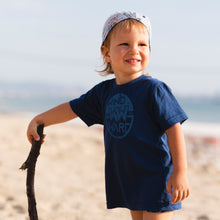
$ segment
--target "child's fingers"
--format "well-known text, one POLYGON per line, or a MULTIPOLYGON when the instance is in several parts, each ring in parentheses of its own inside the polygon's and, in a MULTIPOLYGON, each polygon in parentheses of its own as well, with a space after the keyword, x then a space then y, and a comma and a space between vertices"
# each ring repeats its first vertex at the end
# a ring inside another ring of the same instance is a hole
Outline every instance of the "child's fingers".
POLYGON ((185 199, 189 196, 189 189, 186 189, 183 193, 183 195, 181 201, 185 199))
POLYGON ((32 137, 27 135, 28 140, 32 145, 33 140, 32 137))
POLYGON ((39 137, 38 133, 33 133, 33 136, 34 140, 39 141, 40 139, 40 135, 39 137))
POLYGON ((174 202, 172 203, 177 203, 183 200, 184 198, 184 193, 185 192, 176 190, 176 194, 175 192, 172 200, 174 202))
POLYGON ((183 191, 181 190, 174 190, 173 195, 171 202, 172 203, 177 203, 182 201, 188 197, 189 195, 189 189, 183 191))
POLYGON ((27 131, 27 137, 30 143, 32 144, 34 140, 39 141, 40 139, 40 137, 37 132, 38 122, 37 124, 36 120, 33 119, 29 124, 27 131))
POLYGON ((39 141, 40 139, 40 137, 37 132, 37 128, 33 127, 29 127, 27 133, 27 137, 30 143, 32 144, 34 140, 39 141))
POLYGON ((30 143, 31 143, 32 145, 34 140, 39 141, 40 139, 39 135, 37 134, 28 134, 27 136, 30 143))
POLYGON ((176 203, 178 200, 179 194, 178 190, 174 189, 173 188, 173 193, 171 194, 173 194, 172 198, 171 203, 176 203))
POLYGON ((186 198, 190 195, 190 191, 188 187, 186 194, 186 198))

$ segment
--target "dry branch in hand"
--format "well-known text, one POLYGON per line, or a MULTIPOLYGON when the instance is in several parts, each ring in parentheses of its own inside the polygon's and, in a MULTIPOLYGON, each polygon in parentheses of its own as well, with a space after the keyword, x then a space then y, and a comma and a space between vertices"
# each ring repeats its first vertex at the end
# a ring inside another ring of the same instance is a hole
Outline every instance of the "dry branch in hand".
POLYGON ((43 134, 44 124, 42 124, 38 126, 37 131, 40 137, 40 140, 38 141, 33 141, 31 149, 27 159, 23 164, 20 169, 24 170, 27 169, 26 189, 26 191, 28 199, 28 209, 30 220, 38 220, 38 218, 36 206, 36 201, 35 197, 34 184, 35 168, 37 159, 40 153, 40 150, 43 139, 43 134))

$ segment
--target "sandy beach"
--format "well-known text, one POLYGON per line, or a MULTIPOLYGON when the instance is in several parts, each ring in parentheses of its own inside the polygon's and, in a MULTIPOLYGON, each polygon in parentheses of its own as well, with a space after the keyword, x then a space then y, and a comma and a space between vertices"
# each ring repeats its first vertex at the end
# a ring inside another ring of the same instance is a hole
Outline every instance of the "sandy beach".
MULTIPOLYGON (((105 202, 104 169, 104 151, 102 131, 102 127, 96 126, 89 128, 82 123, 76 123, 67 123, 53 126, 46 128, 44 132, 47 136, 45 142, 42 146, 40 155, 37 162, 35 180, 35 185, 38 215, 40 220, 114 220, 118 219, 123 220, 130 220, 129 210, 121 209, 107 210, 105 202)), ((220 163, 219 159, 220 151, 220 125, 210 125, 189 123, 187 122, 183 127, 186 138, 189 166, 189 177, 191 192, 190 197, 184 201, 182 210, 175 212, 173 220, 220 220, 220 163)), ((27 140, 26 135, 26 128, 32 116, 2 114, 0 117, 0 138, 1 142, 0 169, 0 220, 28 220, 26 189, 26 172, 18 169, 26 159, 30 149, 30 145, 27 140)))

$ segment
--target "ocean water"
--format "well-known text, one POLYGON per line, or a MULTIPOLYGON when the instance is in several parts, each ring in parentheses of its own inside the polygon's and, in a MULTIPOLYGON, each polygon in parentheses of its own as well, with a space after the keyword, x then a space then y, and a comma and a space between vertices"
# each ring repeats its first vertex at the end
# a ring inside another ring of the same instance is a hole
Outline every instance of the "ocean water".
POLYGON ((216 123, 220 123, 220 98, 218 97, 178 97, 178 100, 180 104, 188 116, 190 121, 199 122, 205 122, 216 123))
MULTIPOLYGON (((77 87, 72 88, 71 86, 51 85, 40 83, 22 83, 18 84, 6 83, 0 83, 0 113, 31 113, 36 114, 46 110, 64 102, 66 102, 77 97, 81 94, 87 90, 81 87, 77 87)), ((190 96, 186 97, 177 97, 180 104, 188 116, 190 121, 199 122, 203 122, 220 123, 220 97, 193 97, 190 96)))
POLYGON ((54 85, 50 85, 46 83, 5 83, 7 82, 1 83, 0 81, 0 113, 32 113, 36 114, 46 110, 64 102, 66 102, 78 96, 83 89, 79 87, 73 88, 70 86, 54 85))

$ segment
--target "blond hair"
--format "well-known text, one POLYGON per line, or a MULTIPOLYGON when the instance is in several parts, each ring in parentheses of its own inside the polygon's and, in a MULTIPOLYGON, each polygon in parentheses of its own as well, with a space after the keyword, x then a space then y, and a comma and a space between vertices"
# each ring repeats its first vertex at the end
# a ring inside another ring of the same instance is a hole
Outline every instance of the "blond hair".
POLYGON ((104 69, 99 71, 96 71, 103 75, 113 74, 114 73, 112 67, 110 63, 106 61, 103 52, 103 48, 105 47, 109 49, 110 47, 110 41, 112 36, 115 35, 118 30, 122 30, 126 32, 128 32, 132 31, 136 27, 142 30, 146 31, 147 29, 144 24, 136 20, 131 18, 132 19, 127 19, 120 22, 114 27, 111 30, 107 36, 100 49, 103 59, 103 63, 104 69))

